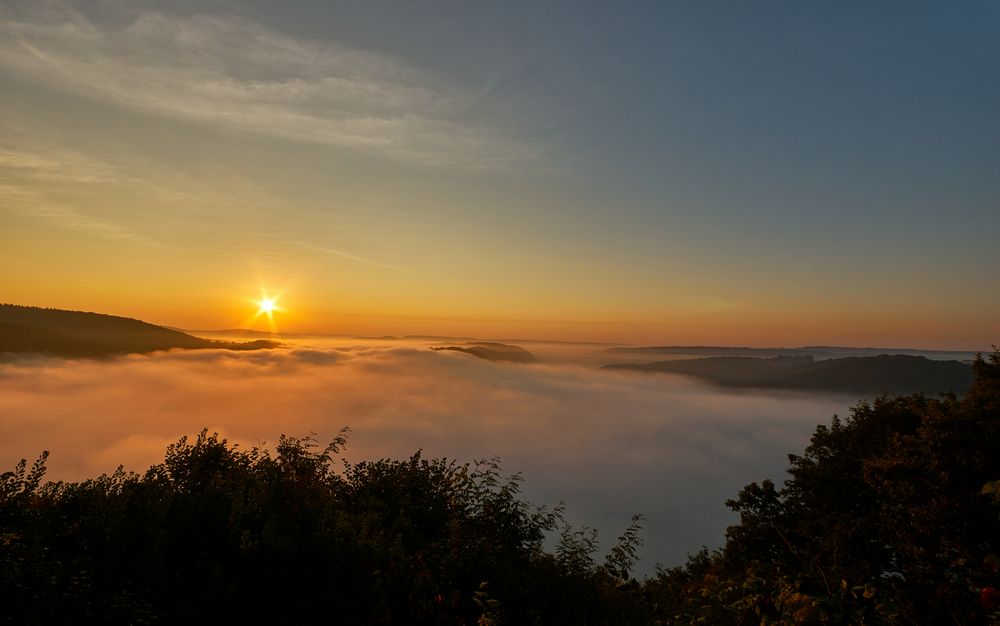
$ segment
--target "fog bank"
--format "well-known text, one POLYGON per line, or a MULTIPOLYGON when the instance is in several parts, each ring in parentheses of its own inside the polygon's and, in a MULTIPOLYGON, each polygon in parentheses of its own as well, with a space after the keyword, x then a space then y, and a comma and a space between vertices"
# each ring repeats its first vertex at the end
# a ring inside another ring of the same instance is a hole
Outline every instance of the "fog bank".
POLYGON ((723 392, 680 377, 606 371, 566 362, 527 365, 489 362, 457 351, 433 351, 420 342, 302 342, 283 349, 241 352, 219 350, 175 351, 101 361, 36 358, 0 364, 0 469, 9 470, 18 459, 51 450, 48 479, 79 479, 114 470, 119 463, 139 472, 161 459, 165 446, 206 426, 245 446, 273 443, 281 433, 302 436, 314 431, 320 441, 330 440, 343 425, 352 427, 346 458, 407 457, 420 447, 428 457, 445 456, 465 461, 499 455, 506 472, 523 472, 526 497, 535 504, 552 505, 564 499, 571 522, 598 527, 603 547, 611 544, 635 512, 646 514, 641 571, 648 574, 657 562, 673 566, 702 545, 720 546, 725 526, 735 519, 723 504, 745 483, 769 477, 782 480, 787 453, 801 451, 815 425, 845 412, 856 400, 829 396, 723 392))

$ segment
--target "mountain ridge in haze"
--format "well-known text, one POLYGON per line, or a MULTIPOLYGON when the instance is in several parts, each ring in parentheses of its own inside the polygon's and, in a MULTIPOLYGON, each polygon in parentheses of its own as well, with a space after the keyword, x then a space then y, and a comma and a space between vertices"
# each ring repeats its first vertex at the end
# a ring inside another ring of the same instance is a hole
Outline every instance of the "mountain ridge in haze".
POLYGON ((603 368, 686 375, 728 388, 761 388, 875 395, 895 394, 963 392, 971 386, 973 379, 972 365, 958 361, 933 360, 922 356, 892 355, 839 357, 818 360, 810 355, 798 356, 779 356, 771 358, 724 356, 643 363, 608 364, 603 368))
POLYGON ((976 357, 977 351, 953 350, 934 350, 930 349, 833 346, 770 347, 760 348, 737 346, 711 346, 707 345, 689 346, 672 346, 616 347, 605 350, 606 353, 618 355, 672 355, 692 358, 701 357, 758 357, 762 358, 779 357, 812 356, 818 360, 852 356, 906 355, 913 356, 922 356, 936 360, 946 360, 971 361, 976 357))

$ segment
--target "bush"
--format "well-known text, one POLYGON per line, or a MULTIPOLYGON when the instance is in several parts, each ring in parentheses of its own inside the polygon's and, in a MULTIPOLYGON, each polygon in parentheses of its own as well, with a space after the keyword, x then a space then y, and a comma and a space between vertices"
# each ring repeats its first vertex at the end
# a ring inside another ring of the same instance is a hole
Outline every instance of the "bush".
POLYGON ((728 529, 726 547, 712 554, 698 553, 685 567, 662 571, 645 585, 663 623, 872 624, 997 624, 1000 605, 995 599, 1000 548, 1000 522, 995 488, 1000 469, 1000 352, 994 352, 987 361, 980 357, 975 364, 976 382, 964 398, 887 397, 858 405, 847 420, 819 426, 802 456, 790 455, 789 478, 781 489, 769 481, 749 485, 727 504, 740 514, 740 523, 728 529))
POLYGON ((627 531, 604 567, 589 559, 593 546, 563 546, 557 554, 547 554, 541 546, 547 533, 565 525, 560 512, 533 508, 519 496, 520 477, 504 477, 497 461, 462 464, 443 459, 425 460, 419 452, 406 460, 378 460, 335 468, 332 458, 346 442, 344 433, 320 452, 313 439, 280 438, 274 455, 257 447, 247 452, 204 430, 193 442, 185 438, 168 447, 164 460, 141 476, 123 471, 78 483, 42 483, 45 454, 28 470, 24 462, 0 478, 0 511, 3 617, 20 624, 89 621, 111 623, 241 622, 246 623, 454 624, 621 623, 638 585, 624 587, 635 559, 637 523, 627 531))

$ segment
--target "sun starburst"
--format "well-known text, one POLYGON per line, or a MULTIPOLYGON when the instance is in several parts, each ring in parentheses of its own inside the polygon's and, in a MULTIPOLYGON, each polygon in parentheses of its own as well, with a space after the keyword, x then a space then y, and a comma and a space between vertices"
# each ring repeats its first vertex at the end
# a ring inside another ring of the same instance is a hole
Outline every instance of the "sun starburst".
POLYGON ((258 314, 266 314, 271 315, 276 309, 276 303, 274 298, 263 297, 259 302, 258 314))
POLYGON ((269 331, 273 333, 276 332, 275 319, 275 313, 284 312, 285 309, 279 306, 280 294, 270 294, 263 291, 258 299, 252 300, 257 307, 256 311, 249 321, 249 325, 253 325, 260 317, 266 317, 268 325, 269 331))

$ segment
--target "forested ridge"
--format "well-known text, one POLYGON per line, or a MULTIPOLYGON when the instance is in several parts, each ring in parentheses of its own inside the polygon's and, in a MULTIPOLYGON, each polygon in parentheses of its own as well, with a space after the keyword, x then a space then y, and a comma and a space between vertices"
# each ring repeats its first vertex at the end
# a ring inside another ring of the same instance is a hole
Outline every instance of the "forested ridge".
POLYGON ((242 449, 207 431, 169 446, 162 462, 141 475, 122 471, 77 483, 43 482, 47 453, 0 476, 0 617, 9 624, 91 623, 577 624, 1000 624, 1000 351, 973 363, 975 380, 965 395, 884 397, 855 407, 848 416, 817 427, 805 452, 789 456, 789 477, 781 487, 768 481, 746 485, 729 504, 741 516, 718 551, 696 550, 687 563, 639 581, 632 574, 641 538, 640 517, 624 531, 604 559, 598 559, 595 533, 566 525, 560 509, 537 509, 521 497, 519 476, 506 476, 496 461, 465 464, 443 459, 374 460, 351 464, 339 458, 345 435, 322 448, 309 438, 281 437, 274 450, 242 449))
POLYGON ((266 340, 243 342, 214 341, 193 336, 181 331, 151 324, 137 319, 98 313, 0 303, 0 356, 7 357, 18 354, 36 354, 77 358, 99 358, 131 353, 146 353, 160 350, 181 349, 213 349, 250 350, 278 347, 278 342, 266 340))

